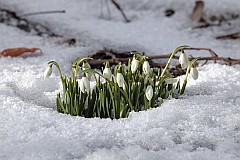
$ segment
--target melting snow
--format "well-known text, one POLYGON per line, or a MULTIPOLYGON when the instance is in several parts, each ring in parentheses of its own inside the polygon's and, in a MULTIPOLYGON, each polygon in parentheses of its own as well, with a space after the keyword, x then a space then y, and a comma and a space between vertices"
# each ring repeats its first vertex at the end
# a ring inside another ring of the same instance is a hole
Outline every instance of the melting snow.
MULTIPOLYGON (((15 47, 38 47, 42 49, 44 55, 26 56, 16 58, 0 57, 0 160, 7 160, 41 160, 64 159, 103 160, 114 159, 119 160, 162 159, 183 160, 197 159, 219 160, 240 159, 240 71, 239 66, 232 67, 215 64, 210 64, 199 68, 199 79, 195 81, 190 78, 184 95, 177 99, 166 100, 161 107, 138 113, 132 113, 128 119, 115 120, 94 118, 89 119, 60 114, 54 110, 56 93, 62 90, 56 69, 50 79, 44 80, 43 75, 47 62, 53 59, 59 63, 65 74, 70 74, 71 63, 77 56, 89 54, 104 47, 122 50, 137 50, 152 54, 168 53, 176 47, 183 44, 187 44, 193 47, 207 47, 213 49, 222 56, 231 56, 239 59, 239 41, 219 41, 214 39, 217 35, 226 31, 227 27, 207 29, 203 31, 190 29, 193 25, 189 18, 195 0, 168 1, 163 3, 156 0, 134 0, 130 1, 124 0, 120 2, 133 22, 126 24, 122 22, 122 18, 116 10, 110 6, 112 18, 109 22, 106 18, 99 18, 100 12, 99 1, 89 0, 78 1, 54 0, 31 1, 25 0, 16 0, 6 1, 0 0, 2 6, 22 13, 46 10, 65 9, 67 14, 53 15, 46 15, 29 17, 30 20, 50 25, 52 30, 56 32, 81 39, 85 44, 85 46, 68 47, 54 43, 51 39, 43 38, 22 32, 15 28, 0 24, 0 50, 15 47), (164 17, 164 9, 171 7, 176 10, 176 14, 170 18, 164 17)), ((230 10, 239 13, 240 3, 233 0, 226 1, 206 0, 206 13, 214 13, 218 14, 230 10)), ((234 26, 230 29, 234 32, 234 26)), ((195 54, 202 54, 200 51, 195 54)))

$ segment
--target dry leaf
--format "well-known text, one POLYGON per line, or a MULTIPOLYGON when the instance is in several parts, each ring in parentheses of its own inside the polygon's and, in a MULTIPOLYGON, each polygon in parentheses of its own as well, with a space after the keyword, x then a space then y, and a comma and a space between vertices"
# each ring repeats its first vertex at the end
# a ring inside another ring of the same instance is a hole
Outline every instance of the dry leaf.
POLYGON ((199 21, 202 17, 204 5, 204 2, 200 0, 201 1, 196 1, 196 3, 192 13, 191 18, 193 20, 199 21))
POLYGON ((0 56, 7 56, 16 57, 28 52, 34 52, 41 49, 37 48, 8 48, 10 49, 6 49, 1 52, 0 51, 0 56))

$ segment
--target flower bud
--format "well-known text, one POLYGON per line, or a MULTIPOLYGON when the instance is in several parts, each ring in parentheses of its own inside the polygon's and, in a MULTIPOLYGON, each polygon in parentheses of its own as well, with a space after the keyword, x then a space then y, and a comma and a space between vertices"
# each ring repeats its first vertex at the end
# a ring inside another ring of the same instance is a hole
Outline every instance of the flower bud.
POLYGON ((103 71, 103 76, 108 79, 111 80, 112 76, 111 69, 109 68, 105 68, 103 71))
POLYGON ((178 80, 175 78, 169 78, 165 80, 165 83, 168 84, 172 84, 177 82, 178 80))
POLYGON ((80 81, 80 88, 81 92, 85 93, 85 92, 89 93, 90 89, 90 82, 87 77, 82 77, 82 79, 80 81))
POLYGON ((198 70, 195 68, 191 68, 190 73, 190 74, 194 80, 198 79, 198 70))
POLYGON ((145 92, 146 97, 148 100, 149 101, 152 99, 153 95, 153 89, 151 85, 148 85, 145 92))
POLYGON ((44 73, 44 79, 45 79, 51 76, 52 72, 52 66, 48 66, 44 73))
POLYGON ((189 60, 187 56, 183 51, 180 55, 179 59, 179 63, 180 63, 182 68, 185 69, 186 69, 189 63, 189 60))
POLYGON ((148 61, 144 61, 143 66, 142 65, 143 72, 145 75, 149 75, 151 73, 151 69, 148 61))
POLYGON ((121 73, 117 73, 116 80, 119 87, 123 87, 124 81, 125 81, 123 75, 121 73))
POLYGON ((135 73, 138 68, 139 62, 136 58, 135 60, 135 57, 134 57, 131 64, 131 69, 132 73, 135 73))

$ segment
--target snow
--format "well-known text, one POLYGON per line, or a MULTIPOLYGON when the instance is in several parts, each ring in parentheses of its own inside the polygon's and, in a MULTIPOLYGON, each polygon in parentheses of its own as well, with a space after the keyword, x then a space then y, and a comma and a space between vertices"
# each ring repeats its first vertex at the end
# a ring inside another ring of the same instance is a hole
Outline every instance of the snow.
MULTIPOLYGON (((106 47, 121 50, 135 50, 144 51, 148 54, 155 54, 168 53, 181 44, 187 44, 193 47, 207 47, 212 49, 222 56, 230 56, 239 59, 239 40, 231 41, 223 41, 215 40, 216 36, 237 31, 240 22, 233 22, 232 26, 226 26, 201 30, 194 30, 190 28, 195 24, 188 19, 195 1, 180 0, 176 2, 172 0, 163 3, 156 0, 134 0, 130 1, 124 0, 120 2, 133 22, 127 24, 123 22, 121 15, 110 5, 112 19, 100 18, 100 2, 92 0, 72 1, 61 0, 41 1, 16 0, 6 1, 0 0, 1 7, 13 9, 21 13, 48 10, 66 9, 66 14, 47 15, 28 17, 31 21, 35 21, 49 26, 57 33, 80 39, 85 44, 72 47, 57 44, 55 39, 38 37, 21 31, 15 28, 0 24, 0 50, 15 47, 38 47, 42 49, 43 55, 39 53, 28 54, 15 58, 5 57, 0 59, 0 160, 13 160, 17 159, 24 160, 53 160, 78 159, 89 160, 114 159, 118 160, 162 159, 183 160, 200 159, 213 160, 217 159, 230 160, 240 159, 240 98, 239 94, 240 88, 240 66, 233 67, 216 64, 209 64, 199 68, 199 79, 195 81, 190 78, 184 95, 177 99, 166 100, 161 107, 137 113, 131 113, 130 117, 126 119, 115 120, 94 118, 89 119, 61 114, 54 110, 56 94, 61 90, 61 86, 56 68, 51 78, 43 80, 43 73, 49 60, 57 60, 65 74, 70 74, 71 62, 80 55, 88 55, 99 49, 106 47), (168 18, 164 17, 164 10, 172 7, 178 12, 172 17, 168 18)), ((220 15, 222 11, 239 11, 240 3, 233 0, 224 1, 206 0, 206 14, 214 13, 220 15)), ((194 54, 202 54, 202 52, 194 52, 194 54)), ((105 15, 107 8, 103 8, 105 15)))

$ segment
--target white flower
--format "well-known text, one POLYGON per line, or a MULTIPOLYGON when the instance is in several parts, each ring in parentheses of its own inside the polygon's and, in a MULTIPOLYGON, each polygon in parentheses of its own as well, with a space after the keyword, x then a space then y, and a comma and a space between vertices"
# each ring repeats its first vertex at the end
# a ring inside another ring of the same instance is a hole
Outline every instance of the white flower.
POLYGON ((109 68, 104 68, 103 72, 103 76, 108 79, 111 80, 112 76, 111 69, 109 68))
POLYGON ((121 73, 117 73, 116 80, 119 87, 123 87, 124 81, 125 81, 123 75, 121 73))
POLYGON ((52 66, 48 66, 44 73, 44 79, 45 79, 51 76, 52 72, 52 66))
POLYGON ((90 89, 90 82, 87 77, 82 77, 82 79, 80 81, 80 88, 81 92, 85 93, 85 92, 89 93, 90 89))
POLYGON ((131 69, 132 73, 135 73, 138 68, 139 62, 139 61, 134 58, 133 59, 131 65, 131 69))
POLYGON ((189 60, 187 56, 183 51, 180 55, 179 59, 179 63, 180 63, 182 68, 185 69, 186 69, 189 63, 189 60))
POLYGON ((145 75, 149 75, 151 73, 151 69, 148 61, 144 61, 142 68, 145 75))
POLYGON ((148 85, 146 89, 146 90, 145 94, 147 99, 150 101, 152 99, 153 95, 153 89, 151 85, 148 85))
POLYGON ((175 78, 168 78, 170 79, 166 79, 165 82, 167 84, 172 84, 177 82, 178 80, 175 78))
POLYGON ((195 68, 191 68, 190 73, 190 74, 194 80, 198 79, 198 70, 195 68))

